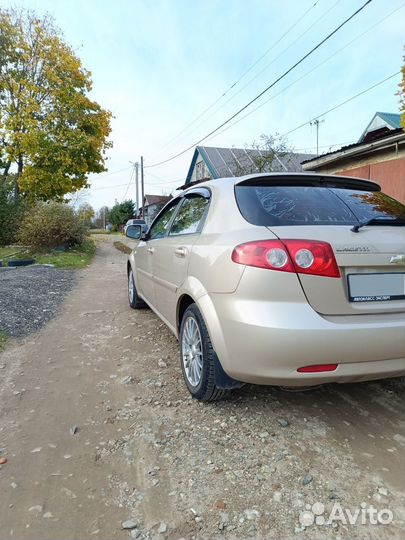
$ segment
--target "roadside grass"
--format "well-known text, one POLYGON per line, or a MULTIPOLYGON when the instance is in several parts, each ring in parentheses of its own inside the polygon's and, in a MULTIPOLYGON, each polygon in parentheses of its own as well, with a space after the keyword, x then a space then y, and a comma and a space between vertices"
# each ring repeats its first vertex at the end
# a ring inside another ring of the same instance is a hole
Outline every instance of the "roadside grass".
POLYGON ((89 238, 83 244, 68 249, 64 251, 53 250, 48 253, 36 253, 32 254, 38 264, 51 264, 59 268, 64 268, 79 269, 85 267, 90 264, 96 250, 96 246, 93 240, 89 238))
POLYGON ((90 229, 89 233, 92 235, 107 235, 111 234, 111 231, 102 229, 90 229))
POLYGON ((94 255, 96 248, 95 241, 89 237, 83 244, 64 250, 66 251, 52 250, 47 252, 31 250, 27 248, 9 247, 0 248, 0 259, 5 258, 4 263, 11 259, 34 258, 38 264, 51 264, 58 268, 64 268, 79 269, 89 265, 94 255))
POLYGON ((132 251, 132 249, 121 241, 115 241, 113 244, 115 248, 122 252, 126 254, 130 254, 132 251))
POLYGON ((20 253, 24 248, 16 246, 8 246, 4 247, 0 247, 0 260, 9 256, 12 255, 20 253))
POLYGON ((7 338, 5 334, 4 333, 0 331, 0 352, 2 352, 4 350, 7 338))

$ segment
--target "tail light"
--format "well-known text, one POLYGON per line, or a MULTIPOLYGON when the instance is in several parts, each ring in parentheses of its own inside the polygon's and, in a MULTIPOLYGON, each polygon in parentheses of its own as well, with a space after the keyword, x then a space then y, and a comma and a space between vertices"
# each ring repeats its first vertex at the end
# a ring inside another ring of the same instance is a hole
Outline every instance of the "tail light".
POLYGON ((336 370, 338 365, 336 364, 325 364, 321 365, 315 365, 305 366, 297 369, 298 372, 303 373, 317 373, 322 372, 335 371, 336 370))
POLYGON ((284 240, 262 240, 241 244, 235 247, 232 253, 232 261, 239 264, 280 271, 339 278, 340 274, 339 270, 331 245, 327 242, 311 240, 282 239, 284 240))

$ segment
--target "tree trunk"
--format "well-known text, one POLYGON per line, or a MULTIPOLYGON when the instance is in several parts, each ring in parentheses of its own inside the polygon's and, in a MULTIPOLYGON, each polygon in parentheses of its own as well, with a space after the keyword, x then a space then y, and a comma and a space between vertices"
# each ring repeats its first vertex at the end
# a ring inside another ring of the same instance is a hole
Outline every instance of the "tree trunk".
POLYGON ((10 167, 11 167, 11 161, 10 161, 6 164, 3 174, 3 176, 8 176, 10 167))
POLYGON ((23 171, 23 156, 20 154, 18 158, 18 163, 17 175, 14 188, 14 198, 16 202, 20 197, 20 192, 18 183, 18 179, 22 173, 23 171))
POLYGON ((18 158, 18 172, 17 170, 18 176, 22 174, 23 170, 23 156, 20 154, 18 158))

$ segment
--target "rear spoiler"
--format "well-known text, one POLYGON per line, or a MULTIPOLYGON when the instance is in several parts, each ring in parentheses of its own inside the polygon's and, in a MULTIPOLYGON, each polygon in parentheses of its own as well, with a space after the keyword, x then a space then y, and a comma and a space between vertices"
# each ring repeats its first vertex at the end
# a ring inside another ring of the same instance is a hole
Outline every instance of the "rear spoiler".
POLYGON ((251 177, 235 184, 235 186, 255 186, 259 187, 270 186, 275 186, 282 187, 286 186, 297 187, 301 186, 310 187, 319 187, 348 189, 368 191, 376 192, 381 191, 381 187, 376 183, 364 179, 348 177, 313 175, 290 175, 284 174, 279 176, 275 175, 251 177))

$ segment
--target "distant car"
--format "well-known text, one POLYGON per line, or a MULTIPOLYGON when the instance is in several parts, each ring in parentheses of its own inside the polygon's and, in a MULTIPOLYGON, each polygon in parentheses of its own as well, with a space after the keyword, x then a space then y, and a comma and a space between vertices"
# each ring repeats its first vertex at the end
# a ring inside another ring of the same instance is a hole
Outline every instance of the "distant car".
POLYGON ((130 225, 140 225, 142 228, 142 232, 145 232, 147 229, 147 225, 145 220, 141 219, 131 219, 127 221, 124 227, 124 234, 126 234, 127 227, 130 225))
POLYGON ((127 236, 141 240, 130 256, 127 264, 129 303, 135 309, 148 304, 160 317, 179 339, 181 367, 186 385, 195 398, 206 401, 220 398, 230 389, 247 382, 292 387, 303 387, 333 382, 342 383, 398 376, 405 374, 405 254, 405 206, 382 193, 378 185, 370 181, 353 178, 311 174, 258 174, 235 178, 223 178, 191 186, 169 202, 155 219, 145 235, 137 225, 128 226, 127 236))

